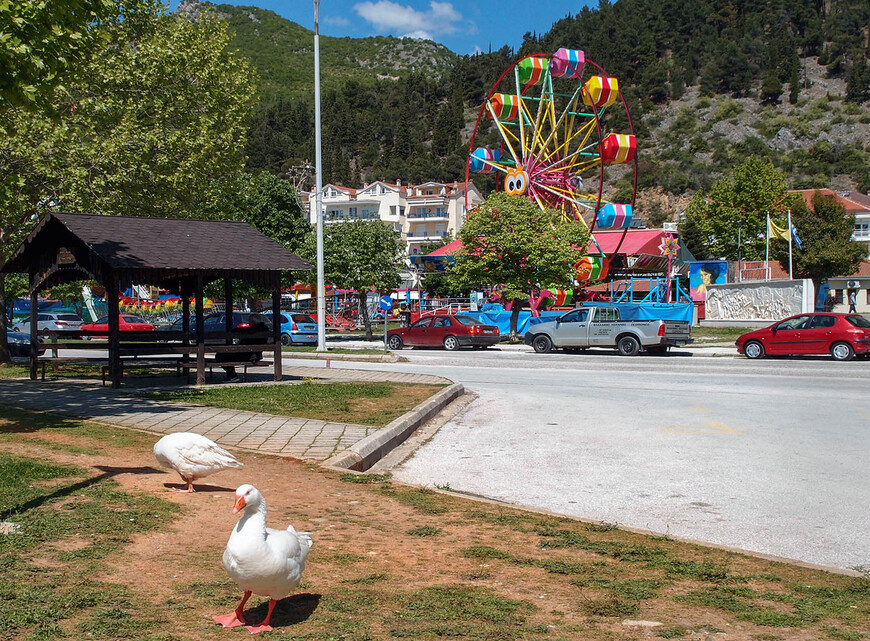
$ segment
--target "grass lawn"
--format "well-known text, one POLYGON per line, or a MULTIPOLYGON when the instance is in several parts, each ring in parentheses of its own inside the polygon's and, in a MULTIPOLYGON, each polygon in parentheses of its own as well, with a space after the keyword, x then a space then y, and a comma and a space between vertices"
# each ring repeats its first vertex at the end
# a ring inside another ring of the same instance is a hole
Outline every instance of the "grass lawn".
POLYGON ((223 408, 365 425, 383 426, 424 401, 444 386, 381 382, 375 383, 320 383, 306 382, 298 385, 264 385, 207 389, 190 389, 142 394, 148 398, 205 405, 223 408))
POLYGON ((702 325, 698 327, 693 327, 691 331, 692 335, 696 343, 726 342, 733 343, 740 336, 754 329, 755 328, 737 327, 711 327, 702 325))
MULTIPOLYGON (((245 630, 221 630, 210 618, 234 610, 241 594, 222 569, 220 557, 237 516, 231 514, 232 488, 249 481, 262 489, 269 505, 269 525, 311 531, 314 543, 299 590, 277 604, 272 631, 259 639, 350 640, 365 641, 459 639, 469 641, 635 641, 654 639, 770 641, 862 640, 870 636, 870 578, 842 576, 624 530, 612 524, 589 523, 527 511, 395 483, 386 476, 342 474, 295 461, 246 452, 238 453, 245 466, 209 478, 213 490, 181 495, 163 486, 176 477, 156 470, 150 450, 155 435, 3 408, 0 414, 0 518, 11 533, 0 536, 0 639, 71 639, 165 641, 217 641, 250 638, 245 630), (658 623, 653 627, 637 627, 636 620, 658 623)), ((266 599, 254 596, 245 613, 255 623, 265 617, 266 599)))

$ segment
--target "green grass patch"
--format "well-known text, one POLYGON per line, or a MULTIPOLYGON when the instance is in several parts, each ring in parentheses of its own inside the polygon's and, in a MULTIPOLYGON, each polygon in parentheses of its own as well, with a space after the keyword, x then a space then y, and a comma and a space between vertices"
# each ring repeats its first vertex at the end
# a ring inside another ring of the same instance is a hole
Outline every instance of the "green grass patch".
POLYGON ((124 587, 98 580, 102 559, 115 552, 135 535, 155 529, 173 520, 179 509, 173 504, 147 495, 131 494, 121 491, 108 470, 95 476, 91 470, 0 452, 0 519, 17 524, 17 532, 0 537, 0 611, 0 637, 8 638, 27 633, 29 639, 52 639, 65 637, 58 623, 73 616, 79 619, 76 628, 81 638, 104 639, 144 639, 157 622, 137 614, 136 600, 124 587), (74 540, 73 548, 65 551, 53 545, 74 540), (37 549, 41 561, 31 559, 37 549))
POLYGON ((364 425, 383 426, 427 399, 444 386, 437 385, 420 385, 383 382, 375 383, 316 383, 306 382, 296 385, 274 385, 238 386, 208 389, 189 389, 143 393, 144 397, 156 400, 188 403, 222 408, 364 425))
POLYGON ((702 326, 692 328, 692 336, 696 344, 700 343, 723 342, 733 342, 740 336, 755 329, 748 327, 713 327, 701 325, 702 326))
POLYGON ((345 473, 340 477, 340 481, 349 483, 360 484, 373 484, 384 483, 388 481, 391 475, 387 474, 363 474, 345 473))
POLYGON ((442 529, 437 527, 431 526, 420 526, 418 527, 409 529, 405 532, 412 536, 424 537, 428 537, 435 536, 443 531, 442 529))

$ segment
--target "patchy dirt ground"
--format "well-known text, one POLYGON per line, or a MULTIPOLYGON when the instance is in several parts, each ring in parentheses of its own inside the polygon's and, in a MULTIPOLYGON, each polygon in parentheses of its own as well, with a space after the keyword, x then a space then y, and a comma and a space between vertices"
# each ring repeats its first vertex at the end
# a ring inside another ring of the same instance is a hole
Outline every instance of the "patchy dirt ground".
MULTIPOLYGON (((870 632, 870 606, 844 601, 840 611, 801 617, 811 606, 795 601, 799 585, 813 591, 840 590, 856 580, 671 541, 631 534, 603 524, 586 524, 400 485, 380 478, 367 483, 299 461, 239 452, 244 468, 222 472, 198 483, 194 495, 175 492, 181 481, 174 473, 158 469, 150 449, 157 436, 90 425, 83 431, 18 428, 0 440, 0 451, 80 466, 113 477, 125 491, 158 496, 182 506, 181 516, 169 525, 138 537, 101 566, 102 581, 124 585, 137 596, 143 615, 159 622, 154 639, 221 639, 249 637, 245 629, 222 630, 210 618, 234 610, 240 594, 221 566, 221 554, 237 516, 231 513, 236 486, 253 483, 267 499, 269 526, 310 531, 314 542, 300 591, 279 604, 272 622, 275 630, 259 638, 330 639, 636 639, 657 638, 747 640, 861 639, 870 632)), ((247 618, 254 623, 265 617, 266 599, 257 596, 248 603, 247 618)), ((30 561, 37 566, 59 563, 45 550, 30 561)), ((52 549, 75 549, 85 543, 71 536, 52 549)))

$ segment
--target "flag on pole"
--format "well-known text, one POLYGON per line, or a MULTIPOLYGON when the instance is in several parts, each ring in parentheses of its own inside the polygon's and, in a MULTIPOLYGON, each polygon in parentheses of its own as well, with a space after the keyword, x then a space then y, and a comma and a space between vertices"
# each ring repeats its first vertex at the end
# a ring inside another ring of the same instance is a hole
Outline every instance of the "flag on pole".
POLYGON ((798 249, 802 249, 802 242, 800 238, 794 225, 790 223, 790 229, 793 240, 798 249))
POLYGON ((786 228, 778 225, 769 218, 767 219, 768 226, 768 236, 771 238, 780 238, 784 240, 789 240, 789 234, 786 228))

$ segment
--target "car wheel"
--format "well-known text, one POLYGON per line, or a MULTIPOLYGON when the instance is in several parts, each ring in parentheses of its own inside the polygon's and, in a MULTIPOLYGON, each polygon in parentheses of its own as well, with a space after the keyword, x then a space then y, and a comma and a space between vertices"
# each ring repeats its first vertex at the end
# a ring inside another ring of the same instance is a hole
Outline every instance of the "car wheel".
POLYGON ((744 347, 744 353, 748 359, 759 359, 765 357, 765 351, 764 347, 760 342, 756 341, 749 341, 744 347))
POLYGON ((629 336, 624 336, 619 339, 617 346, 619 354, 625 356, 633 356, 639 353, 641 347, 639 341, 633 336, 627 335, 629 336))
POLYGON ((288 346, 292 345, 292 339, 290 335, 291 334, 283 333, 281 335, 281 344, 284 346, 288 346))
POLYGON ((532 346, 536 353, 549 353, 553 348, 553 344, 550 338, 546 334, 541 334, 534 337, 532 341, 532 346))
POLYGON ((458 350, 460 346, 459 342, 457 338, 453 336, 448 336, 444 338, 443 343, 444 348, 449 351, 454 351, 458 350))
POLYGON ((396 335, 391 335, 388 340, 388 345, 391 350, 397 351, 402 349, 404 345, 402 340, 400 336, 396 335))
POLYGON ((837 342, 831 346, 830 354, 835 360, 842 361, 848 361, 854 359, 854 351, 851 345, 845 342, 837 342))

